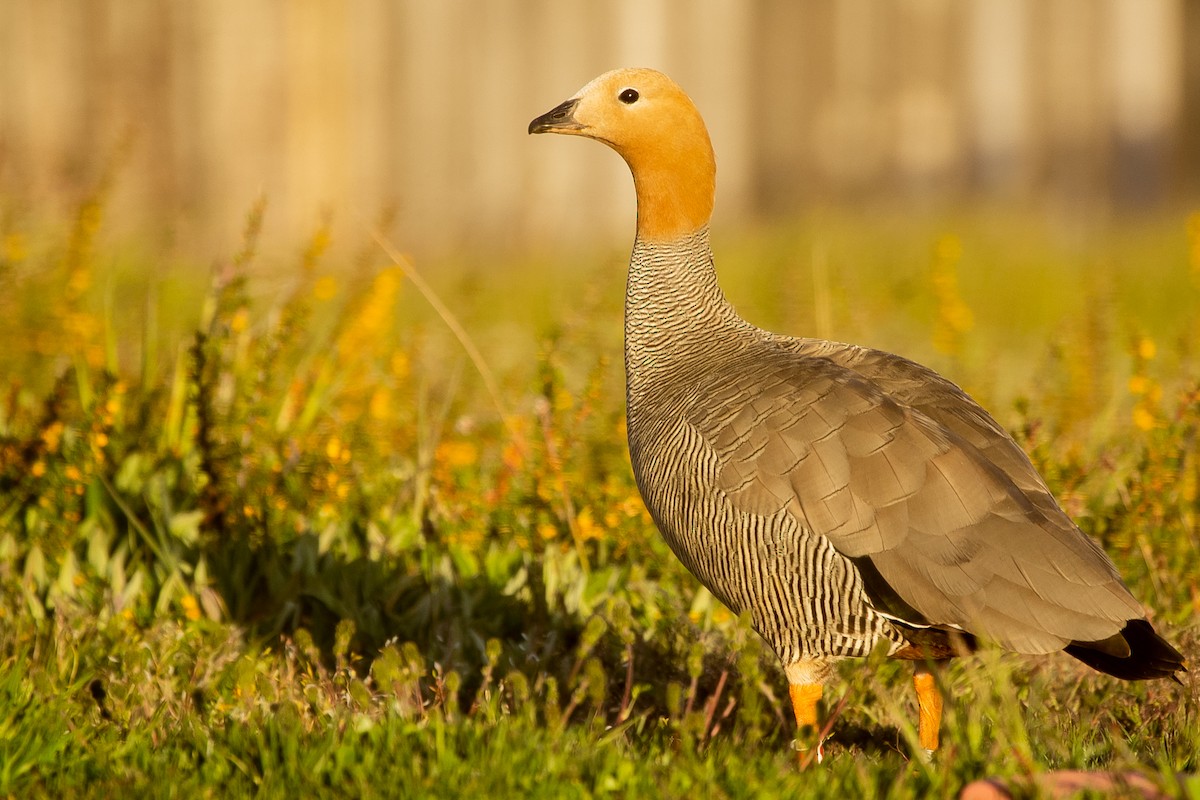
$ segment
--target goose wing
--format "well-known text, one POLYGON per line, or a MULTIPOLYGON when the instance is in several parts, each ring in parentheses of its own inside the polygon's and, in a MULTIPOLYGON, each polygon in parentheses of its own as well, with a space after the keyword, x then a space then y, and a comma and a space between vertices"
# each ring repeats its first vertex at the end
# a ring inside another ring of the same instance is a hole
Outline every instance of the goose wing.
POLYGON ((802 529, 827 538, 836 549, 858 564, 877 608, 912 623, 955 626, 1024 653, 1057 651, 1073 642, 1101 642, 1119 633, 1127 620, 1145 616, 1103 551, 1062 512, 1019 447, 980 407, 945 379, 936 391, 891 386, 825 357, 769 346, 709 375, 699 388, 699 401, 689 419, 718 457, 717 487, 739 510, 756 515, 792 514, 802 529))

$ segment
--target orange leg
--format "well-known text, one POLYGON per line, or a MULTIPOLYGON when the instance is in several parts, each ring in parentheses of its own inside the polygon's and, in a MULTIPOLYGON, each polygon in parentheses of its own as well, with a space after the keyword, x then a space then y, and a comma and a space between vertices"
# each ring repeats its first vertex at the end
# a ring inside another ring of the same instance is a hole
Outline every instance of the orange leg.
POLYGON ((919 663, 915 669, 913 681, 917 695, 919 708, 919 745, 931 754, 939 748, 939 733, 943 707, 943 699, 934 677, 928 666, 919 663))
MULTIPOLYGON (((823 686, 818 683, 789 684, 789 692, 795 716, 799 730, 798 747, 802 752, 808 750, 811 740, 820 735, 818 705, 823 693, 823 686)), ((821 742, 816 742, 816 760, 819 764, 823 757, 821 742)))

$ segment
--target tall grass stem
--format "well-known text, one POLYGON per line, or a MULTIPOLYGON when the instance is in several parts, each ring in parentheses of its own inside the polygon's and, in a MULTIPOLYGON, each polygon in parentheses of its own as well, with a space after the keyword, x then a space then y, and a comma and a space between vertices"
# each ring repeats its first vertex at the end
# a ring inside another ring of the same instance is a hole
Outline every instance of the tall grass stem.
POLYGON ((414 285, 458 340, 483 380, 487 392, 513 442, 521 451, 523 455, 527 455, 526 447, 503 400, 493 372, 484 360, 472 338, 455 316, 421 275, 411 260, 404 256, 378 228, 371 226, 370 233, 378 245, 414 285))

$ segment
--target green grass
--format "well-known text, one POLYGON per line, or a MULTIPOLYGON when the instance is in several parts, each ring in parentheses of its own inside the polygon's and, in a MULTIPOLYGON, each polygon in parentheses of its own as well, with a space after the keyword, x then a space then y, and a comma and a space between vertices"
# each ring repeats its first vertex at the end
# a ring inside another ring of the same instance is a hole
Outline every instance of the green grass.
MULTIPOLYGON (((942 676, 948 699, 942 749, 931 764, 913 758, 915 707, 906 666, 879 657, 843 664, 826 697, 830 709, 846 698, 820 769, 797 771, 783 673, 754 633, 697 586, 660 540, 636 494, 625 451, 620 343, 622 252, 425 266, 424 271, 493 367, 506 420, 444 324, 363 231, 338 241, 321 228, 280 268, 256 253, 262 208, 250 214, 245 240, 211 274, 180 257, 105 242, 99 197, 58 232, 0 213, 0 522, 0 796, 512 796, 955 796, 968 781, 998 775, 1021 787, 1048 769, 1132 770, 1150 776, 1170 793, 1199 797, 1200 745, 1196 671, 1184 683, 1121 684, 1062 656, 1030 658, 988 652, 953 664, 942 676)), ((1043 220, 988 212, 947 219, 861 219, 826 213, 758 232, 717 232, 718 264, 730 296, 751 320, 778 330, 871 343, 932 364, 975 392, 1022 441, 1082 528, 1100 539, 1166 636, 1200 664, 1197 428, 1200 397, 1193 364, 1200 338, 1200 234, 1181 215, 1105 228, 1086 241, 1065 238, 1043 220)))

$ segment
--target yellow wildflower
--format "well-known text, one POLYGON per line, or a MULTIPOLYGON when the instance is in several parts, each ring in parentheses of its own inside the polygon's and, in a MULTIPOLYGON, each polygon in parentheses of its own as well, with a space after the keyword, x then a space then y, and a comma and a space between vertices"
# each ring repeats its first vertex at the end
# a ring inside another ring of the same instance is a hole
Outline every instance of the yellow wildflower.
POLYGON ((407 354, 401 351, 397 351, 392 354, 390 361, 390 365, 392 373, 396 378, 405 378, 409 374, 410 366, 410 361, 407 354))
POLYGON ((1139 358, 1144 361, 1149 361, 1155 359, 1157 350, 1155 342, 1147 336, 1141 336, 1138 342, 1136 351, 1139 358))
POLYGON ((591 508, 585 508, 576 515, 576 530, 579 541, 586 541, 590 539, 599 539, 602 533, 601 528, 595 523, 591 508))
POLYGON ((45 428, 42 432, 41 437, 48 451, 55 452, 59 449, 62 435, 64 430, 64 426, 62 422, 56 421, 45 428))
POLYGON ((962 254, 962 247, 958 238, 951 235, 942 236, 935 244, 933 263, 931 267, 930 278, 938 305, 938 314, 933 338, 935 346, 944 353, 955 354, 961 352, 964 333, 974 326, 974 315, 959 294, 957 267, 962 254))
POLYGON ((383 387, 378 387, 373 391, 368 404, 368 412, 373 419, 380 420, 388 418, 390 414, 390 410, 391 400, 389 391, 383 387))
POLYGON ((435 457, 437 461, 452 468, 458 468, 472 465, 477 461, 478 455, 476 446, 470 442, 460 441, 442 442, 437 448, 435 457))
POLYGON ((201 613, 198 602, 193 595, 187 594, 181 600, 181 605, 187 620, 195 621, 200 619, 201 613))
POLYGON ((1142 405, 1138 405, 1133 409, 1132 416, 1135 426, 1142 431, 1148 431, 1158 426, 1158 422, 1154 413, 1149 409, 1142 405))
POLYGON ((381 271, 375 278, 367 293, 367 299, 357 311, 352 324, 345 329, 339 339, 338 346, 340 351, 355 354, 378 347, 380 343, 387 340, 382 335, 385 327, 390 321, 402 275, 398 268, 389 268, 381 271))
POLYGON ((336 296, 338 290, 337 281, 333 276, 326 275, 317 279, 313 286, 313 295, 316 300, 324 302, 329 300, 336 296))
POLYGON ((634 517, 639 515, 644 511, 645 507, 640 495, 634 494, 630 494, 621 504, 621 511, 628 517, 634 517))
POLYGON ((502 459, 505 467, 511 470, 517 470, 524 464, 524 453, 522 448, 516 442, 510 441, 505 447, 502 455, 502 459))

